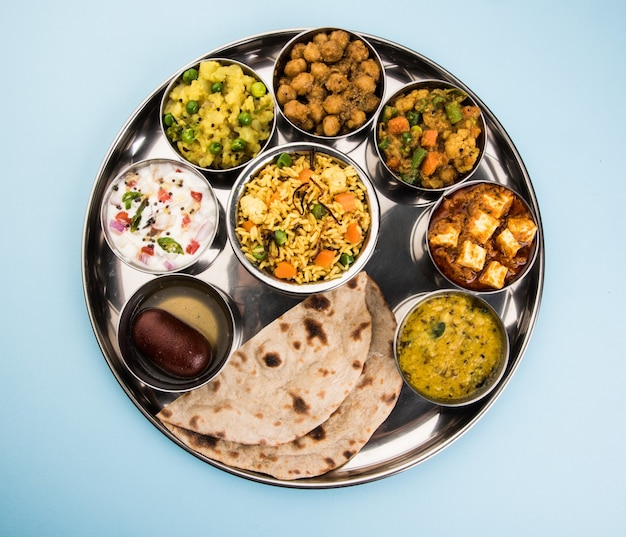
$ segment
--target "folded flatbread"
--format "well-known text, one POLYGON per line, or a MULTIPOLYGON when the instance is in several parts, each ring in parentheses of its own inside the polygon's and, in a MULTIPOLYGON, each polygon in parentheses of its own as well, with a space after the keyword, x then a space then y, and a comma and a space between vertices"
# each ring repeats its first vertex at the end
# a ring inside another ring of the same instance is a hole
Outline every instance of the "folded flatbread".
POLYGON ((312 295, 268 325, 233 353, 220 375, 208 385, 184 394, 160 411, 157 416, 163 423, 215 438, 243 444, 275 446, 300 438, 320 425, 337 409, 358 382, 370 345, 372 333, 372 318, 365 301, 368 276, 362 272, 344 285, 327 293, 312 295))
POLYGON ((342 465, 356 455, 370 439, 373 434, 389 415, 397 402, 403 383, 396 367, 393 355, 393 341, 396 324, 395 318, 378 286, 371 279, 367 286, 367 306, 372 315, 373 327, 371 343, 362 373, 355 387, 329 419, 304 436, 291 442, 275 446, 243 445, 203 435, 166 423, 166 427, 182 442, 190 448, 207 457, 233 467, 270 475, 280 480, 291 480, 319 476, 342 465))

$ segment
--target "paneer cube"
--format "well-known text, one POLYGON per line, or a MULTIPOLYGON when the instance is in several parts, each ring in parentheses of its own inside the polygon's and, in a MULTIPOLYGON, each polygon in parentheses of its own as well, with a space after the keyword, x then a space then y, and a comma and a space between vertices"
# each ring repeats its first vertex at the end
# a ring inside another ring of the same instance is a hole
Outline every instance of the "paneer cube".
POLYGON ((482 270, 486 257, 486 250, 479 245, 475 244, 468 240, 463 242, 457 261, 459 265, 478 271, 482 270))
POLYGON ((510 208, 514 200, 514 196, 511 192, 500 189, 493 189, 482 193, 480 200, 480 205, 495 218, 501 218, 510 208))
POLYGON ((451 223, 441 221, 436 223, 429 236, 429 241, 431 246, 456 247, 458 243, 458 238, 461 230, 457 228, 451 223))
POLYGON ((518 242, 527 244, 533 241, 536 234, 537 228, 536 224, 531 219, 521 217, 523 218, 509 218, 507 224, 508 229, 509 229, 518 242))
POLYGON ((491 216, 487 213, 479 210, 472 215, 468 223, 468 231, 476 240, 480 244, 485 244, 496 230, 500 222, 498 219, 491 216))
POLYGON ((486 285, 495 289, 501 289, 504 285, 506 276, 508 271, 507 267, 496 261, 491 261, 487 266, 484 272, 480 275, 479 280, 482 284, 486 285))
POLYGON ((509 259, 513 258, 522 245, 517 241, 511 231, 507 228, 497 236, 495 240, 497 246, 504 256, 509 259))

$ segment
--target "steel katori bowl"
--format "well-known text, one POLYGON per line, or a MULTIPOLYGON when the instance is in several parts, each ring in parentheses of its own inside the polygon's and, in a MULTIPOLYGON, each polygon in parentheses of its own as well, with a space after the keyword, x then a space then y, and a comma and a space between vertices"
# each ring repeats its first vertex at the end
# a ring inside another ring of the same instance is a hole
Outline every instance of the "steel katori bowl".
POLYGON ((215 378, 225 366, 232 352, 241 342, 241 334, 238 328, 239 313, 232 299, 218 287, 186 274, 170 274, 156 277, 138 288, 121 309, 117 330, 117 340, 123 364, 137 380, 156 390, 164 392, 184 392, 203 386, 215 378), (182 375, 181 360, 190 359, 181 355, 190 353, 193 348, 191 342, 199 340, 198 334, 206 339, 210 347, 210 355, 207 365, 197 371, 190 368, 182 375), (152 329, 150 349, 146 352, 145 329, 140 342, 134 330, 139 316, 149 310, 160 312, 158 319, 177 320, 152 329))
POLYGON ((415 393, 429 402, 446 407, 458 407, 476 403, 494 390, 502 378, 508 364, 510 350, 508 334, 500 317, 490 304, 476 294, 456 289, 443 289, 410 297, 396 308, 396 315, 399 319, 394 341, 394 353, 398 369, 408 387, 415 393))
POLYGON ((213 188, 199 171, 186 163, 171 159, 154 158, 140 161, 125 168, 116 176, 107 188, 100 211, 100 219, 106 242, 120 260, 136 270, 153 274, 165 274, 185 269, 196 263, 213 243, 216 236, 219 223, 219 204, 213 188))
POLYGON ((369 178, 359 165, 348 156, 333 148, 319 144, 302 142, 279 145, 265 152, 249 164, 242 172, 232 188, 227 205, 227 228, 229 240, 239 262, 258 280, 280 292, 293 295, 304 295, 327 291, 343 284, 363 269, 374 252, 380 228, 380 208, 375 190, 369 178))
POLYGON ((539 250, 540 230, 538 219, 522 196, 507 186, 491 181, 476 180, 458 185, 446 193, 430 210, 425 238, 426 248, 431 261, 444 280, 462 289, 484 294, 496 293, 507 289, 523 279, 533 266, 539 250))
POLYGON ((331 27, 321 27, 301 32, 286 43, 276 58, 273 75, 273 87, 284 132, 292 141, 305 140, 325 144, 345 152, 355 148, 367 137, 375 117, 382 105, 386 87, 386 73, 381 59, 375 48, 364 36, 352 31, 331 27))
POLYGON ((216 179, 219 175, 236 173, 248 162, 263 151, 272 141, 276 128, 276 104, 271 88, 255 70, 242 62, 226 58, 213 58, 209 57, 185 66, 172 78, 163 95, 159 112, 161 132, 177 156, 216 179))
POLYGON ((481 109, 469 93, 451 83, 441 80, 420 80, 405 84, 383 103, 376 118, 373 135, 370 139, 385 176, 421 193, 434 195, 439 194, 458 184, 470 179, 478 169, 484 155, 487 139, 486 123, 481 109))

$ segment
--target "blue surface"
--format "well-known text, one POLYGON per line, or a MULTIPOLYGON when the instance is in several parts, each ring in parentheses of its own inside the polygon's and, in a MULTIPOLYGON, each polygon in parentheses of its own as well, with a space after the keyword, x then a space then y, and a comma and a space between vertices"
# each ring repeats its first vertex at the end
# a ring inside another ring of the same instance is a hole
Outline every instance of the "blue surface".
POLYGON ((381 7, 394 4, 318 1, 311 5, 282 2, 116 1, 98 3, 36 0, 28 5, 5 5, 0 39, 3 164, 2 190, 8 203, 3 210, 1 359, 0 536, 214 535, 388 535, 412 532, 421 535, 521 535, 616 536, 625 534, 624 483, 626 478, 624 321, 626 241, 623 230, 625 187, 626 4, 620 0, 587 2, 490 1, 400 2, 396 13, 383 13, 381 7), (492 109, 515 143, 533 180, 542 213, 546 246, 546 279, 540 317, 526 355, 507 389, 484 418, 455 444, 419 466, 379 482, 342 489, 317 491, 274 488, 229 475, 197 460, 165 437, 142 416, 116 382, 100 352, 87 315, 81 281, 81 233, 90 190, 104 155, 124 122, 150 92, 183 65, 207 51, 247 36, 276 29, 330 25, 348 28, 398 42, 431 58, 466 83, 492 109))

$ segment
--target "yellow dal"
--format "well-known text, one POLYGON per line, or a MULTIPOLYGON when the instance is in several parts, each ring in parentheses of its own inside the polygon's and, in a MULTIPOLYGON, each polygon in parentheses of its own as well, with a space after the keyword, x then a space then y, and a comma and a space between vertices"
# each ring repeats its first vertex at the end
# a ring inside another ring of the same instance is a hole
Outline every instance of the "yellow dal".
POLYGON ((489 382, 496 373, 502 356, 503 344, 499 325, 493 313, 472 297, 454 294, 443 294, 428 299, 409 314, 400 331, 397 347, 399 366, 407 381, 419 393, 432 400, 452 403, 466 398, 489 382))

